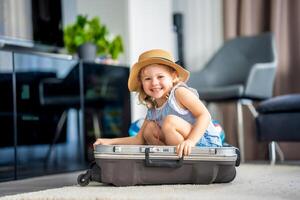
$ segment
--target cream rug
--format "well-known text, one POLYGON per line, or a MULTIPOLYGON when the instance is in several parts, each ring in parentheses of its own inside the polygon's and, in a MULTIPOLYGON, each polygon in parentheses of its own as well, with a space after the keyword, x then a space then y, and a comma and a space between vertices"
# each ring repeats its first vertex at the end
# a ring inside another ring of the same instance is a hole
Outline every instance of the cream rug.
POLYGON ((147 186, 117 187, 104 185, 100 183, 90 183, 87 187, 72 186, 35 192, 2 197, 0 200, 74 200, 98 200, 107 199, 105 200, 126 199, 130 200, 139 199, 152 199, 166 200, 173 199, 218 199, 216 200, 225 199, 231 200, 244 199, 252 199, 275 200, 279 199, 296 200, 300 200, 300 166, 290 166, 278 165, 274 166, 264 165, 244 164, 237 168, 237 176, 233 182, 224 184, 198 185, 169 185, 147 186))

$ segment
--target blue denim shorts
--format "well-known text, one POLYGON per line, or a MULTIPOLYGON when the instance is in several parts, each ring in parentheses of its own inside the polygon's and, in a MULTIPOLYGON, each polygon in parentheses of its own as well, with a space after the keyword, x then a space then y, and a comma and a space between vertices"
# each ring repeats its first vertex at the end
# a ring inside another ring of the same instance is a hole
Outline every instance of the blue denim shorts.
POLYGON ((220 136, 209 135, 206 131, 205 133, 201 138, 196 145, 196 146, 203 147, 222 147, 222 141, 220 136))

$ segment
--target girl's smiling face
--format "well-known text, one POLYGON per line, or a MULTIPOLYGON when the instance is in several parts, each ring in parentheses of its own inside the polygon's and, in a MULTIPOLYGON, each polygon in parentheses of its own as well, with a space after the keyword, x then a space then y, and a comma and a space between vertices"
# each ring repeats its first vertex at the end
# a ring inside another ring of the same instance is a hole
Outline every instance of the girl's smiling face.
POLYGON ((145 93, 155 99, 156 103, 160 106, 165 102, 168 95, 173 86, 173 80, 177 77, 177 73, 174 70, 167 66, 158 64, 152 64, 148 66, 147 66, 141 70, 140 79, 141 80, 143 89, 145 93))

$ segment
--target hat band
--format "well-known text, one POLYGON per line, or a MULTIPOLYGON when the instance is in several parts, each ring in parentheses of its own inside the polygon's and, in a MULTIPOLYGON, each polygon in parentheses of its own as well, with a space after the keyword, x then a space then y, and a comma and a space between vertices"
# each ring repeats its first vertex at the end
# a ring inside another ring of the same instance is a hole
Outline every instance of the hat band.
POLYGON ((166 58, 160 57, 150 57, 153 58, 157 58, 162 59, 173 63, 175 62, 171 60, 166 58))

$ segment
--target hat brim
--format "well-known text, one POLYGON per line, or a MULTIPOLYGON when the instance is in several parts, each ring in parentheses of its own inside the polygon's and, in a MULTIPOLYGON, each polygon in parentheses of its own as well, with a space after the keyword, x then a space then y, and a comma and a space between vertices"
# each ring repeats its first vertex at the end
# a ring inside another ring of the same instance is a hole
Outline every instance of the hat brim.
POLYGON ((172 68, 177 71, 179 77, 182 81, 186 82, 188 79, 190 74, 189 71, 185 70, 184 68, 177 64, 168 60, 160 58, 156 58, 154 57, 155 58, 150 58, 144 61, 138 62, 134 64, 131 70, 128 81, 128 85, 129 91, 133 92, 138 90, 139 81, 138 78, 139 73, 141 69, 151 64, 160 64, 168 66, 172 68))

